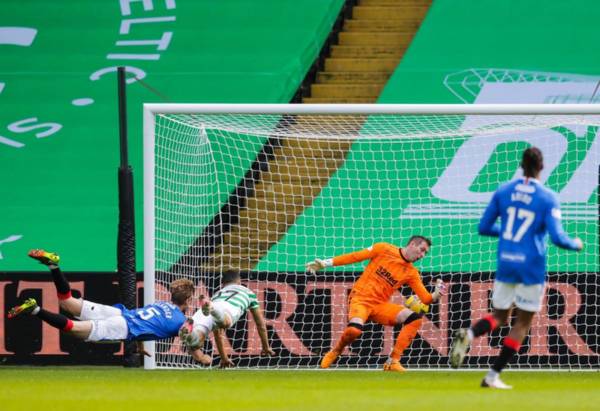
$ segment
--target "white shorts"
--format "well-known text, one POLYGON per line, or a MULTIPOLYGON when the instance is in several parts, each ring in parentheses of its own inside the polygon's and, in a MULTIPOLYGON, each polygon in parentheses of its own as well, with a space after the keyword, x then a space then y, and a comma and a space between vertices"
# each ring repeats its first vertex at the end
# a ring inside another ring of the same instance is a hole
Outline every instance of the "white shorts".
POLYGON ((217 301, 213 303, 213 309, 220 310, 228 315, 231 319, 232 325, 236 323, 243 314, 240 308, 234 306, 226 301, 217 301))
MULTIPOLYGON (((199 331, 206 337, 210 331, 217 327, 214 317, 210 315, 205 316, 200 309, 193 316, 193 328, 199 331)), ((232 326, 241 317, 241 310, 225 301, 217 301, 213 303, 213 309, 222 311, 230 317, 232 321, 232 326)))
POLYGON ((116 316, 121 316, 121 310, 115 307, 101 304, 93 302, 86 300, 82 300, 82 308, 80 316, 74 318, 82 321, 91 320, 96 320, 105 319, 116 316))
POLYGON ((126 322, 121 313, 121 310, 115 307, 96 303, 85 300, 83 300, 82 309, 80 316, 75 318, 84 321, 91 321, 92 325, 92 329, 86 341, 91 342, 96 342, 122 340, 126 339, 128 335, 128 327, 126 322))
POLYGON ((545 292, 545 284, 526 285, 521 283, 507 283, 495 280, 493 285, 492 304, 495 309, 506 310, 510 308, 513 303, 521 310, 529 312, 540 312, 543 299, 545 292))
POLYGON ((206 338, 207 338, 210 331, 212 331, 215 326, 214 320, 212 316, 205 316, 200 309, 192 316, 193 322, 193 329, 195 330, 206 338))

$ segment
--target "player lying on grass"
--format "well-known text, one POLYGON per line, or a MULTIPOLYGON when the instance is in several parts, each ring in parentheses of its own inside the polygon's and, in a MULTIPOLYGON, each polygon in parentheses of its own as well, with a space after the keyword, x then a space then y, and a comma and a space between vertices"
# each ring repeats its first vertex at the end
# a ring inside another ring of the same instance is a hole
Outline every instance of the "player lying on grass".
POLYGON ((385 326, 403 325, 394 347, 383 368, 384 371, 405 372, 404 368, 399 361, 404 351, 415 337, 422 323, 423 312, 428 311, 428 304, 438 300, 446 288, 440 279, 436 284, 434 292, 430 294, 424 286, 418 272, 413 263, 424 257, 431 247, 431 241, 423 236, 416 235, 410 238, 406 246, 401 248, 385 243, 377 243, 366 249, 324 260, 316 259, 305 266, 311 274, 326 267, 351 264, 369 259, 369 263, 360 277, 351 290, 349 302, 348 325, 334 348, 325 355, 320 364, 321 368, 329 368, 347 346, 360 336, 366 321, 373 321, 385 326), (408 300, 411 309, 389 302, 393 292, 407 283, 417 295, 408 300))
POLYGON ((201 309, 196 312, 193 317, 187 320, 180 330, 179 335, 181 340, 188 348, 190 353, 195 360, 206 365, 208 360, 210 364, 210 356, 202 352, 202 347, 210 332, 213 331, 214 338, 220 358, 220 366, 224 368, 234 366, 224 348, 224 331, 231 327, 249 310, 252 315, 258 331, 262 346, 262 355, 275 355, 274 351, 270 348, 264 318, 256 296, 251 290, 242 285, 239 273, 235 272, 224 272, 222 278, 222 288, 213 296, 212 300, 202 296, 200 301, 201 309))
POLYGON ((561 215, 556 194, 542 185, 538 179, 543 166, 543 157, 539 148, 531 147, 523 152, 521 165, 525 176, 502 185, 494 194, 480 221, 479 230, 480 235, 499 237, 497 253, 497 269, 493 287, 492 303, 494 312, 475 323, 471 328, 458 330, 454 336, 450 351, 451 366, 456 368, 461 365, 473 339, 489 333, 499 326, 505 325, 510 317, 513 303, 516 307, 516 319, 503 343, 502 349, 488 373, 481 382, 482 387, 506 389, 513 388, 500 380, 499 375, 508 363, 518 352, 522 342, 530 328, 534 315, 540 311, 545 291, 546 259, 546 239, 548 232, 553 243, 561 248, 580 251, 584 245, 579 238, 571 239, 563 231, 560 219, 561 215), (501 224, 495 224, 499 216, 501 224))
POLYGON ((177 335, 186 318, 185 313, 195 288, 193 283, 186 279, 175 280, 170 284, 171 302, 156 302, 140 308, 130 310, 119 304, 112 306, 100 304, 72 296, 69 283, 59 267, 59 255, 41 250, 31 250, 28 255, 32 258, 49 267, 54 282, 57 290, 60 308, 72 316, 77 320, 72 320, 62 314, 49 312, 38 305, 34 298, 27 299, 24 303, 9 310, 8 317, 12 318, 26 314, 35 315, 43 321, 56 328, 79 339, 91 342, 101 342, 127 340, 133 340, 138 342, 138 352, 149 355, 143 348, 143 341, 156 340, 172 337, 177 335))

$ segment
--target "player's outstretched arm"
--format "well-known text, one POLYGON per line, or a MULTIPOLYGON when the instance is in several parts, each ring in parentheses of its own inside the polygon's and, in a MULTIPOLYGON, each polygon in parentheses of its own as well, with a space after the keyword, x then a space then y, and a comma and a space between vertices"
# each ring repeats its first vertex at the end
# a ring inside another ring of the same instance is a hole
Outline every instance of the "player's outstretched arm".
POLYGON ((269 343, 268 338, 265 321, 260 307, 255 307, 250 310, 257 328, 261 340, 262 348, 262 355, 275 355, 275 352, 271 348, 269 343))
POLYGON ((305 265, 306 269, 306 271, 310 272, 311 274, 315 274, 317 270, 318 271, 328 266, 331 266, 331 259, 322 260, 317 258, 316 259, 310 262, 309 262, 305 265))
POLYGON ((545 222, 551 241, 558 247, 566 249, 580 251, 583 247, 583 241, 579 238, 570 238, 563 230, 561 222, 561 214, 558 202, 554 199, 554 204, 548 210, 545 216, 545 222))
POLYGON ((151 356, 149 352, 145 350, 144 344, 143 341, 136 341, 137 348, 137 352, 142 355, 150 357, 151 356))
POLYGON ((317 271, 327 267, 345 265, 351 264, 373 258, 377 254, 379 247, 384 243, 377 243, 371 247, 358 251, 338 256, 328 259, 316 259, 306 264, 306 270, 314 275, 317 271))
POLYGON ((495 223, 500 214, 498 204, 497 198, 497 194, 495 193, 492 198, 485 211, 479 223, 478 230, 479 234, 485 236, 491 236, 498 237, 500 233, 500 225, 495 223))
POLYGON ((432 294, 433 301, 439 301, 440 298, 446 293, 447 289, 446 285, 443 281, 443 280, 438 278, 435 282, 434 289, 433 293, 432 294))
POLYGON ((193 328, 193 319, 189 317, 181 327, 178 334, 182 344, 187 350, 194 360, 204 365, 210 365, 212 362, 212 358, 203 352, 201 348, 203 345, 205 338, 204 334, 193 328))
POLYGON ((235 365, 228 356, 228 355, 224 347, 224 343, 223 338, 224 330, 221 328, 215 328, 213 332, 215 342, 220 358, 220 368, 225 368, 234 367, 235 365))
POLYGON ((195 348, 197 349, 190 349, 189 351, 190 355, 194 358, 194 360, 206 366, 210 365, 212 362, 212 358, 207 354, 203 353, 203 351, 199 348, 195 348))
POLYGON ((422 304, 428 305, 433 302, 437 301, 445 294, 446 288, 445 284, 441 279, 437 279, 435 283, 434 290, 432 293, 429 293, 418 276, 415 276, 408 284, 415 293, 422 304))

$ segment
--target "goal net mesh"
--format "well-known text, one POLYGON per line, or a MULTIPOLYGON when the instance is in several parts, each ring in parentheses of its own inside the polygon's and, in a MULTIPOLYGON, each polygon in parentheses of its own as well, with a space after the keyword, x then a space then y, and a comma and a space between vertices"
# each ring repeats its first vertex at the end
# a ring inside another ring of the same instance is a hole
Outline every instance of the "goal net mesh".
MULTIPOLYGON (((279 368, 317 367, 322 356, 337 342, 347 324, 348 294, 368 261, 351 265, 327 268, 314 275, 305 272, 305 264, 315 258, 328 258, 368 247, 380 241, 403 247, 411 235, 418 234, 432 239, 431 252, 416 264, 426 285, 440 277, 450 286, 447 294, 427 315, 419 333, 400 361, 409 368, 448 368, 448 347, 454 330, 471 324, 490 310, 490 294, 496 262, 497 239, 477 235, 477 223, 494 190, 501 184, 521 175, 519 164, 522 151, 531 145, 541 148, 546 161, 540 180, 560 195, 564 231, 583 240, 586 249, 577 254, 548 245, 548 281, 543 307, 511 368, 598 368, 600 309, 598 274, 598 167, 600 163, 599 116, 572 115, 220 115, 198 114, 155 114, 153 220, 151 238, 154 243, 154 274, 155 300, 169 300, 168 283, 179 278, 190 278, 198 285, 198 294, 213 295, 219 288, 223 271, 240 271, 242 282, 258 294, 275 357, 262 357, 260 341, 252 317, 247 315, 227 331, 226 347, 238 367, 255 366, 279 368)), ((368 322, 360 338, 347 348, 332 368, 379 368, 391 351, 400 328, 368 322)), ((499 351, 507 326, 475 341, 464 363, 467 368, 487 368, 499 351)), ((156 342, 155 366, 169 368, 197 366, 176 339, 156 342)), ((400 305, 412 292, 406 285, 390 301, 400 305)), ((204 348, 218 362, 216 350, 209 340, 204 348)), ((199 308, 196 300, 188 316, 199 308)))

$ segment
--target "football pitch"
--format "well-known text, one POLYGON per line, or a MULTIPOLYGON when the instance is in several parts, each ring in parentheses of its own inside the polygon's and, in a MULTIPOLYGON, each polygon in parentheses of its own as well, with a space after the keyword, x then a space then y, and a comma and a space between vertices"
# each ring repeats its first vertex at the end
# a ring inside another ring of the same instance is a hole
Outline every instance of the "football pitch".
POLYGON ((403 409, 456 410, 573 410, 598 410, 600 405, 600 372, 504 372, 504 381, 516 387, 510 391, 482 389, 478 385, 484 372, 425 372, 413 371, 403 374, 395 374, 378 371, 322 371, 222 370, 150 371, 112 367, 0 367, 0 402, 2 411, 23 410, 140 410, 144 411, 181 409, 250 411, 255 410, 399 410, 403 409))

